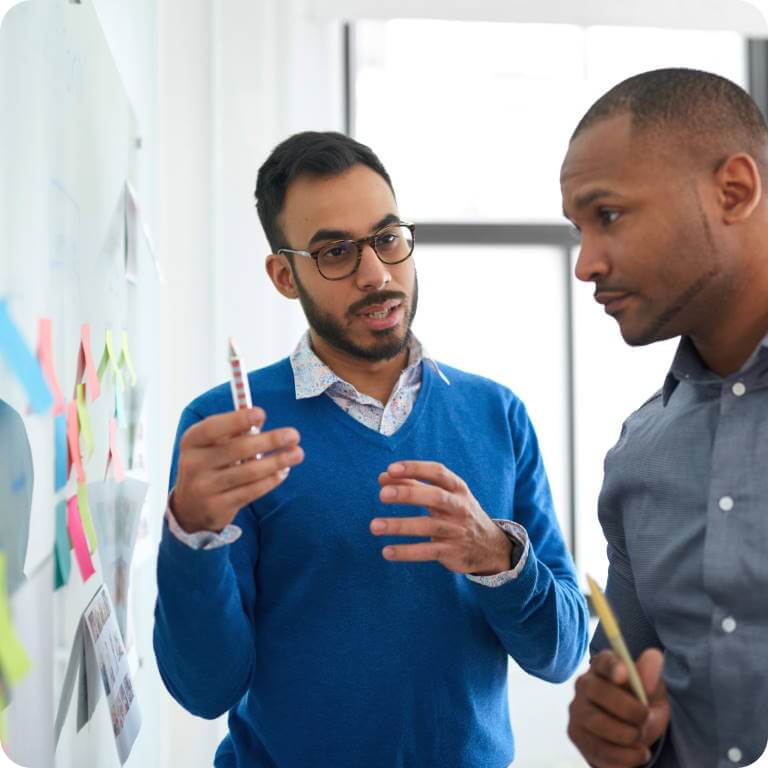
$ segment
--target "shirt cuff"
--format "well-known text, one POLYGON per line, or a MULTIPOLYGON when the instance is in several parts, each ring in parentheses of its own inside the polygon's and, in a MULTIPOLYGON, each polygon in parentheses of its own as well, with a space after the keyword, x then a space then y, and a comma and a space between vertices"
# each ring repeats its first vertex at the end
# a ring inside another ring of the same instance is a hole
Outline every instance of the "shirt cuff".
POLYGON ((464 574, 469 580, 488 587, 499 587, 517 578, 527 562, 530 547, 527 532, 523 526, 515 522, 502 519, 494 519, 495 523, 506 533, 513 545, 512 562, 514 568, 500 573, 483 576, 464 574))
POLYGON ((234 543, 242 534, 241 527, 230 523, 220 532, 202 530, 190 533, 184 530, 177 521, 171 509, 170 496, 166 509, 165 514, 170 532, 179 540, 190 548, 197 550, 211 550, 234 543))

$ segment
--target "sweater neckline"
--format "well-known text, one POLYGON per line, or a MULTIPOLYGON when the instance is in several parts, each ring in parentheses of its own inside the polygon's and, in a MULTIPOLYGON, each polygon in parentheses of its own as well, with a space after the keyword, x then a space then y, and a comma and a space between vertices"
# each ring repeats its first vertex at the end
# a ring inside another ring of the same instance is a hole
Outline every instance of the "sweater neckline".
MULTIPOLYGON (((337 421, 346 428, 358 433, 363 438, 377 445, 394 451, 408 436, 420 419, 430 395, 434 381, 435 375, 431 367, 422 361, 420 364, 422 368, 422 383, 412 409, 403 425, 393 435, 385 435, 362 424, 347 413, 339 406, 325 393, 320 394, 313 398, 297 402, 307 403, 316 400, 319 407, 326 410, 329 416, 337 421)), ((293 385, 293 372, 288 361, 288 369, 293 385)))

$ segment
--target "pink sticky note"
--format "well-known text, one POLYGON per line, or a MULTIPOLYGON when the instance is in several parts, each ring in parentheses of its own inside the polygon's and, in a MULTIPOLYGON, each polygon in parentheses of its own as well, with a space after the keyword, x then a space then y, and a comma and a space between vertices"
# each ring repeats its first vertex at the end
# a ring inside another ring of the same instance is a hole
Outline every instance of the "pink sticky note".
POLYGON ((38 341, 37 354, 43 373, 54 398, 53 416, 59 415, 64 412, 65 404, 55 371, 52 350, 52 326, 50 318, 40 318, 38 324, 38 341))
POLYGON ((74 464, 76 469, 78 483, 85 483, 86 481, 80 450, 79 441, 77 406, 75 402, 71 401, 66 405, 67 419, 67 439, 69 448, 68 475, 72 465, 74 464))
POLYGON ((108 467, 111 464, 115 480, 121 483, 125 478, 125 471, 123 461, 119 451, 118 436, 118 424, 115 418, 111 416, 110 421, 109 452, 108 467))
POLYGON ((77 501, 77 496, 73 496, 67 503, 67 526, 72 547, 75 553, 75 555, 83 581, 87 581, 95 572, 90 555, 88 545, 84 531, 77 501))
POLYGON ((77 375, 76 385, 82 382, 85 375, 87 390, 92 403, 99 397, 100 391, 100 384, 96 368, 94 364, 91 348, 91 340, 90 327, 89 323, 84 323, 81 327, 81 340, 78 358, 77 375))

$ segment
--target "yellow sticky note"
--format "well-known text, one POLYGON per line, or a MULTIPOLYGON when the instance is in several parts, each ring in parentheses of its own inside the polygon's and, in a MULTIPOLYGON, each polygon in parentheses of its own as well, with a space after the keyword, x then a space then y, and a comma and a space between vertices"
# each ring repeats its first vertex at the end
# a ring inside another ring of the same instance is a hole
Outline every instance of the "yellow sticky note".
POLYGON ((80 434, 85 441, 86 453, 89 458, 93 455, 95 447, 89 412, 87 405, 85 391, 85 385, 81 383, 76 386, 76 404, 80 429, 80 434))
POLYGON ((116 387, 123 391, 125 387, 123 376, 118 364, 118 359, 115 354, 112 330, 107 329, 105 335, 105 344, 101 359, 97 373, 99 379, 102 379, 107 367, 111 368, 116 387))
POLYGON ((119 361, 119 366, 122 366, 123 363, 127 366, 130 377, 131 385, 135 386, 137 382, 137 378, 130 351, 127 331, 122 331, 121 338, 121 353, 119 361))
POLYGON ((5 553, 0 552, 0 669, 5 684, 11 687, 15 685, 28 674, 31 669, 31 661, 18 639, 12 625, 11 614, 6 591, 6 562, 5 553))
POLYGON ((77 494, 78 506, 84 530, 87 538, 90 552, 94 553, 97 546, 97 539, 89 504, 87 489, 87 485, 78 483, 77 490, 77 494))

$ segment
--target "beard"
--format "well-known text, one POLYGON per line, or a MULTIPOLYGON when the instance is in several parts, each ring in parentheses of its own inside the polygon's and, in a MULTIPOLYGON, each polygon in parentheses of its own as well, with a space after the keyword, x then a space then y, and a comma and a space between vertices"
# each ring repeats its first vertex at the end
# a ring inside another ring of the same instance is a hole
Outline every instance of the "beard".
MULTIPOLYGON (((310 328, 327 343, 339 351, 354 357, 371 362, 380 362, 392 359, 402 353, 409 345, 411 338, 411 327, 416 314, 418 302, 418 280, 415 274, 411 301, 402 320, 406 331, 399 336, 397 327, 371 331, 374 338, 373 344, 362 346, 352 339, 343 323, 330 313, 321 309, 308 293, 294 269, 293 274, 300 302, 310 328)), ((405 303, 407 296, 401 291, 378 291, 370 294, 347 310, 347 316, 358 313, 366 307, 384 303, 389 300, 401 300, 405 303)))

